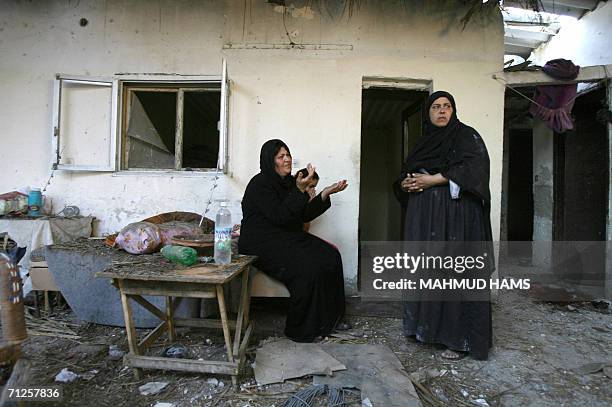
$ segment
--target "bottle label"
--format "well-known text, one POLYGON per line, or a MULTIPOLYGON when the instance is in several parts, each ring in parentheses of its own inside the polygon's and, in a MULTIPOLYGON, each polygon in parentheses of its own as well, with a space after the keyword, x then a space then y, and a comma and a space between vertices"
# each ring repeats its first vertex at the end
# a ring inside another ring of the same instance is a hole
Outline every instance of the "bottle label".
POLYGON ((228 228, 215 228, 215 242, 220 241, 231 240, 231 234, 232 228, 230 227, 226 227, 228 228))

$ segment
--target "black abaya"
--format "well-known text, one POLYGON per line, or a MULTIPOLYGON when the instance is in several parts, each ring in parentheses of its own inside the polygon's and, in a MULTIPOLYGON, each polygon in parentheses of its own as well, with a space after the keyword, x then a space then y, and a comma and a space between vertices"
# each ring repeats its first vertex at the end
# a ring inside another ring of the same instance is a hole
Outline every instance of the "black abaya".
MULTIPOLYGON (((287 315, 285 331, 286 336, 297 342, 312 342, 315 337, 328 335, 343 316, 345 303, 342 262, 340 253, 329 244, 315 236, 303 231, 303 223, 311 221, 326 211, 330 206, 330 197, 323 201, 320 194, 309 202, 307 196, 300 192, 291 176, 282 179, 269 171, 263 172, 266 166, 262 165, 262 172, 253 177, 247 186, 242 202, 243 217, 239 242, 239 253, 259 256, 255 265, 267 274, 285 284, 290 292, 289 307, 287 315)), ((265 144, 262 153, 262 162, 267 160, 264 156, 265 144)))
MULTIPOLYGON (((489 157, 483 141, 476 131, 460 122, 456 117, 456 109, 453 97, 445 92, 436 92, 430 97, 428 108, 437 98, 446 97, 453 103, 453 115, 447 126, 436 128, 426 121, 424 136, 403 164, 401 173, 394 185, 396 195, 406 210, 404 241, 464 241, 491 242, 489 178, 489 157), (432 174, 439 173, 460 187, 460 196, 454 200, 447 185, 429 187, 422 192, 408 193, 403 191, 399 185, 408 172, 424 172, 432 174)), ((476 359, 487 359, 489 349, 492 345, 492 323, 490 301, 482 301, 482 295, 479 301, 454 300, 450 301, 406 301, 404 308, 404 335, 414 336, 421 342, 441 344, 452 350, 468 352, 476 359)), ((493 272, 494 263, 491 255, 487 272, 493 272)), ((488 253, 493 253, 489 244, 488 253)))

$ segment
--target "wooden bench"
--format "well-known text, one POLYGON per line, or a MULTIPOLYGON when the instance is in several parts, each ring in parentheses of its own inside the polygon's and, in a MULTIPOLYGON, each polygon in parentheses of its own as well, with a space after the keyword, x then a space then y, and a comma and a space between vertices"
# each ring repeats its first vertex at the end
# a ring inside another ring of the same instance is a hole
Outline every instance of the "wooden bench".
POLYGON ((32 289, 34 292, 35 309, 39 314, 40 308, 38 301, 38 291, 43 291, 44 295, 44 307, 46 312, 50 312, 52 309, 49 292, 56 292, 58 306, 60 304, 61 298, 61 292, 54 280, 53 276, 49 271, 47 262, 44 260, 30 260, 29 269, 29 273, 32 283, 32 289))
POLYGON ((251 285, 251 297, 279 297, 290 298, 290 293, 284 284, 266 274, 255 267, 251 266, 250 277, 251 285))

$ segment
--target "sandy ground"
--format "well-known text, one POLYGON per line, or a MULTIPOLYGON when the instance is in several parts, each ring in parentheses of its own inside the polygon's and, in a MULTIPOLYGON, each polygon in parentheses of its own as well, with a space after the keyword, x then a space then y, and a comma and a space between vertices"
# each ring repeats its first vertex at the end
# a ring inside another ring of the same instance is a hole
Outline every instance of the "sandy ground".
MULTIPOLYGON (((608 406, 612 404, 612 381, 602 370, 588 374, 584 365, 595 362, 612 363, 612 315, 608 303, 577 302, 571 304, 538 302, 524 293, 507 291, 500 294, 494 306, 494 346, 488 361, 478 361, 468 358, 451 362, 440 358, 441 349, 405 339, 401 333, 401 319, 391 317, 351 316, 353 338, 344 342, 386 344, 394 351, 408 373, 428 370, 433 377, 421 379, 418 386, 423 406, 608 406)), ((31 362, 30 385, 42 386, 61 385, 64 391, 64 400, 60 403, 47 403, 43 405, 83 406, 152 406, 159 402, 167 402, 177 406, 278 406, 295 391, 313 383, 311 378, 294 379, 283 384, 257 387, 250 364, 254 359, 258 343, 271 336, 282 336, 283 319, 282 308, 273 303, 257 302, 252 312, 257 328, 249 350, 249 361, 240 378, 240 390, 232 389, 230 377, 154 371, 145 371, 145 378, 137 382, 131 369, 123 367, 121 359, 114 360, 109 355, 109 346, 116 345, 120 350, 127 351, 127 341, 123 329, 76 321, 71 311, 66 307, 30 320, 31 334, 23 347, 23 355, 31 362), (149 382, 168 382, 167 386, 157 395, 141 396, 138 387, 149 382), (78 374, 79 378, 70 383, 55 383, 54 378, 64 367, 78 374), (42 330, 51 325, 57 334, 49 336, 34 335, 42 330)), ((190 357, 210 357, 222 360, 224 353, 222 337, 217 332, 179 328, 178 342, 188 348, 190 357)), ((348 405, 361 406, 359 391, 347 394, 348 405)), ((151 354, 160 354, 167 345, 162 344, 152 349, 151 354)), ((335 337, 328 341, 343 342, 335 337)), ((141 336, 148 330, 139 330, 141 336)))

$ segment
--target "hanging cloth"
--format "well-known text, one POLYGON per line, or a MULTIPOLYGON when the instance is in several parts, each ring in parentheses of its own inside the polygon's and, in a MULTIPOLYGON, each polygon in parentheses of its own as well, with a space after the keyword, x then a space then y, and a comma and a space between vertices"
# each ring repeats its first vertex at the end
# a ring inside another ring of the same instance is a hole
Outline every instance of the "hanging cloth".
MULTIPOLYGON (((577 84, 569 84, 567 85, 555 85, 537 86, 534 101, 537 103, 532 103, 529 111, 533 116, 542 119, 554 132, 561 133, 574 128, 571 113, 577 93, 577 84)), ((563 59, 555 59, 547 62, 542 68, 542 71, 553 78, 560 80, 574 80, 578 75, 580 68, 571 61, 563 59)))

